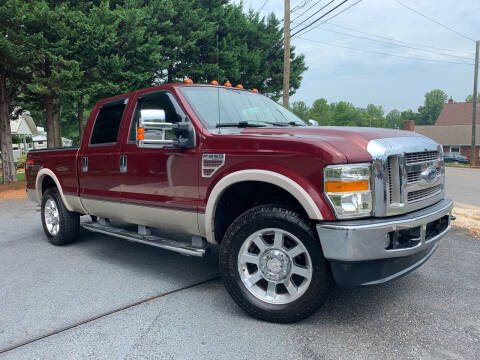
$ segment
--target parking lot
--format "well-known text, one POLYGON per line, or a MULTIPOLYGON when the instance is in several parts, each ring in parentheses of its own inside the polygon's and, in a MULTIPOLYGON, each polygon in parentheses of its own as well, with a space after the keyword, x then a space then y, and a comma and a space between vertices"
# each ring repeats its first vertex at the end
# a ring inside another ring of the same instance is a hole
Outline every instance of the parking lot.
POLYGON ((463 230, 454 229, 443 240, 438 250, 426 264, 414 272, 392 283, 373 287, 349 289, 336 288, 322 309, 315 315, 299 323, 287 325, 267 323, 248 317, 231 301, 218 276, 215 252, 204 259, 188 258, 159 249, 83 231, 79 242, 63 247, 52 246, 45 239, 35 205, 25 200, 0 201, 0 359, 147 359, 225 359, 285 358, 292 359, 374 358, 477 359, 480 351, 480 239, 472 237, 463 230))

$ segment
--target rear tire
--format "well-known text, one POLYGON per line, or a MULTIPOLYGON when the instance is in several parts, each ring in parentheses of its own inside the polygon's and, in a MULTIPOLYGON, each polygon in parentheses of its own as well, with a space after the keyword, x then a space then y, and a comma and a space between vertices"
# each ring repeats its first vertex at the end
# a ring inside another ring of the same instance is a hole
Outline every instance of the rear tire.
POLYGON ((294 212, 278 205, 263 205, 251 209, 237 218, 227 230, 220 248, 220 269, 226 288, 233 299, 241 308, 254 317, 267 321, 285 323, 298 321, 311 315, 318 310, 326 299, 333 285, 333 281, 328 264, 323 255, 320 244, 312 229, 310 222, 294 212))
POLYGON ((80 226, 80 217, 78 213, 70 212, 65 206, 57 189, 53 187, 47 189, 43 195, 41 205, 41 216, 43 228, 46 236, 50 243, 57 245, 62 245, 70 243, 74 241, 78 235, 80 226))

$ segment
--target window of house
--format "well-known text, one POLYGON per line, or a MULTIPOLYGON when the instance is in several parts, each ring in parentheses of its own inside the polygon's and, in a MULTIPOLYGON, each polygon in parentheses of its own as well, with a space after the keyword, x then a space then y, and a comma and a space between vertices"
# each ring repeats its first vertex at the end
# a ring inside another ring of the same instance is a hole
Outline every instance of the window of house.
POLYGON ((460 147, 458 146, 450 146, 450 152, 455 153, 460 153, 460 147))
POLYGON ((97 144, 112 144, 116 143, 119 130, 122 118, 126 105, 126 100, 121 100, 110 103, 104 104, 99 111, 92 133, 90 144, 94 145, 97 144))

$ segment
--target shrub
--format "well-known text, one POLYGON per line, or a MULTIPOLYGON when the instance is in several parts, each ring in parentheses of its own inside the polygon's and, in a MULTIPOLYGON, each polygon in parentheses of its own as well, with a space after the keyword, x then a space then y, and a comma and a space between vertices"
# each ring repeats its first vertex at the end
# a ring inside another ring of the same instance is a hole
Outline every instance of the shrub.
POLYGON ((21 155, 18 160, 16 164, 16 170, 23 169, 25 166, 27 155, 21 155))

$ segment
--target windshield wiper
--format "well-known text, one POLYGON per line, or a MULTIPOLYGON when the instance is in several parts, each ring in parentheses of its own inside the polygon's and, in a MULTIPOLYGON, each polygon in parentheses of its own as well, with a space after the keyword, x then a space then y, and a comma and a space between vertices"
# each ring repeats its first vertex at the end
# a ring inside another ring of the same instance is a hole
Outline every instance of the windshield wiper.
POLYGON ((233 123, 220 123, 216 125, 216 128, 227 127, 236 127, 240 128, 257 127, 263 127, 267 126, 263 124, 259 124, 251 123, 247 121, 239 121, 241 122, 233 123))
POLYGON ((305 126, 305 124, 300 123, 292 121, 288 122, 279 122, 275 123, 275 125, 282 126, 305 126))

